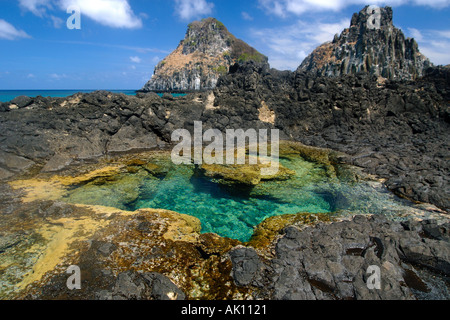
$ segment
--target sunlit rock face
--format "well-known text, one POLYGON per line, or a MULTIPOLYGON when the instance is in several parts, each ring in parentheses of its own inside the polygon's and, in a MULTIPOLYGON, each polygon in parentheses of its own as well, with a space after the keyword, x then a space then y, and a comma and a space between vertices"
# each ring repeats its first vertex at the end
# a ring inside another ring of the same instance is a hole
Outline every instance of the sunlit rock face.
POLYGON ((154 74, 149 82, 143 87, 143 91, 173 92, 182 91, 194 91, 212 89, 216 87, 219 77, 228 72, 230 66, 237 62, 254 61, 260 63, 267 63, 267 58, 241 40, 233 36, 222 23, 213 18, 208 18, 200 21, 196 21, 189 24, 185 39, 181 41, 177 49, 164 59, 156 66, 154 74))
POLYGON ((350 27, 344 30, 340 35, 336 35, 332 42, 324 43, 313 51, 302 63, 297 71, 308 71, 320 76, 338 76, 348 74, 355 74, 359 72, 364 72, 390 79, 396 79, 413 80, 424 75, 424 71, 433 64, 419 51, 417 42, 413 39, 405 37, 402 31, 393 25, 393 10, 389 7, 381 8, 373 6, 367 6, 358 14, 353 14, 350 27))

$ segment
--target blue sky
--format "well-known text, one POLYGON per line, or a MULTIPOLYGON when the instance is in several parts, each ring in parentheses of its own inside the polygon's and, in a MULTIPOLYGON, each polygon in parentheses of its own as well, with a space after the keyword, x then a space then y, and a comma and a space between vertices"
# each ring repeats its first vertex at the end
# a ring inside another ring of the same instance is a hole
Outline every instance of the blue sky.
POLYGON ((187 25, 191 21, 211 16, 223 22, 232 34, 245 41, 269 57, 270 65, 275 68, 295 70, 306 56, 317 46, 326 41, 332 40, 334 34, 349 26, 352 14, 361 10, 366 4, 389 5, 394 8, 394 24, 405 32, 406 36, 413 37, 418 41, 420 50, 436 64, 450 64, 450 0, 395 0, 389 1, 373 0, 284 0, 78 0, 0 0, 0 90, 19 89, 140 89, 150 78, 156 64, 174 49, 184 37, 187 25), (72 4, 81 8, 81 30, 68 30, 66 22, 71 15, 66 11, 72 4))

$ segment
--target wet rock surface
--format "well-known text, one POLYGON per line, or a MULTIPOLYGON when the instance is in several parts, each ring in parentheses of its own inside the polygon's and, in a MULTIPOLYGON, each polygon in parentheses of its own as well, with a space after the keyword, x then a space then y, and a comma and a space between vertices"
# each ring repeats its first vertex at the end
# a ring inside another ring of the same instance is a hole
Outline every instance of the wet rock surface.
POLYGON ((2 287, 0 293, 1 299, 88 300, 169 300, 200 299, 244 299, 249 296, 249 289, 239 288, 233 283, 231 276, 231 263, 224 254, 240 242, 208 234, 199 235, 200 223, 194 218, 163 210, 142 210, 134 212, 126 212, 112 208, 89 206, 80 206, 48 201, 39 212, 36 202, 17 204, 13 213, 0 225, 0 254, 2 287), (75 264, 80 270, 80 289, 71 290, 67 285, 72 274, 66 271, 75 264))
MULTIPOLYGON (((321 219, 311 215, 292 215, 274 218, 279 221, 265 227, 272 236, 262 238, 260 232, 248 244, 210 234, 200 234, 200 223, 195 218, 164 210, 143 210, 128 212, 105 207, 72 205, 56 201, 34 201, 30 202, 10 202, 10 213, 4 211, 0 231, 0 275, 3 284, 1 297, 12 299, 135 300, 234 299, 326 300, 331 299, 450 299, 450 261, 449 222, 410 219, 399 222, 393 222, 381 216, 357 216, 349 220, 321 219), (81 290, 70 290, 67 286, 69 275, 67 271, 72 264, 80 268, 81 290), (368 269, 374 266, 380 269, 381 289, 370 289, 368 285, 371 274, 368 269)), ((18 196, 17 191, 9 190, 11 199, 18 196)))

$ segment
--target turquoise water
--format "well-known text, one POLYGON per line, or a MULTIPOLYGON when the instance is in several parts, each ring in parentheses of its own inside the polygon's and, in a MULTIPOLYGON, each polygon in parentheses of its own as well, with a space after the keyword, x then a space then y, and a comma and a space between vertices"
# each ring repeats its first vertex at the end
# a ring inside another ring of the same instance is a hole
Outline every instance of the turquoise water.
POLYGON ((307 213, 358 214, 373 214, 400 215, 410 208, 405 202, 386 190, 384 186, 368 181, 356 183, 341 181, 327 176, 325 168, 319 165, 305 161, 300 157, 294 160, 281 159, 282 165, 295 171, 295 176, 285 181, 266 181, 254 187, 247 187, 240 185, 226 185, 204 176, 194 165, 175 166, 164 160, 160 162, 151 162, 163 168, 158 174, 150 174, 145 170, 116 177, 113 181, 94 181, 88 184, 74 188, 65 199, 67 202, 108 206, 131 211, 148 208, 169 210, 193 216, 200 220, 202 227, 202 233, 215 233, 221 236, 248 242, 252 236, 255 227, 269 217, 287 214, 307 213))
MULTIPOLYGON (((91 93, 97 90, 0 90, 0 102, 6 102, 10 101, 19 96, 24 96, 35 97, 39 96, 46 97, 67 97, 75 94, 80 92, 83 93, 91 93)), ((137 93, 133 90, 107 90, 114 93, 123 93, 127 95, 134 95, 137 93)))
POLYGON ((275 195, 276 184, 268 182, 264 184, 265 188, 271 186, 272 192, 265 192, 257 188, 253 189, 243 186, 228 186, 219 184, 194 172, 188 167, 179 167, 172 171, 162 180, 158 181, 151 179, 146 181, 141 188, 138 200, 131 205, 130 210, 146 208, 156 208, 169 210, 194 216, 200 220, 202 225, 202 233, 215 233, 225 237, 246 241, 250 240, 255 227, 268 217, 285 214, 295 214, 300 212, 319 213, 327 213, 332 211, 332 205, 321 195, 316 193, 310 188, 303 188, 299 186, 298 189, 284 190, 282 194, 275 195))
MULTIPOLYGON (((62 97, 62 98, 70 96, 80 92, 83 93, 91 93, 97 90, 0 90, 0 102, 8 102, 19 96, 24 96, 35 97, 39 96, 46 97, 62 97)), ((114 93, 123 93, 127 95, 136 95, 136 90, 105 90, 114 93)), ((181 97, 187 94, 171 94, 175 97, 181 97)), ((157 94, 161 96, 164 94, 157 94)))

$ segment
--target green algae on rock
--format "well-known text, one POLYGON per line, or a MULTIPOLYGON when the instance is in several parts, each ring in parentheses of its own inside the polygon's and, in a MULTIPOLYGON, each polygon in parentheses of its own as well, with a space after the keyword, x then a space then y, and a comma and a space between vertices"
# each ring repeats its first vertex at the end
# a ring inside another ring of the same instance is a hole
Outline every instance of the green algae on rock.
POLYGON ((295 172, 281 165, 279 167, 277 173, 270 176, 265 176, 261 173, 262 168, 269 166, 267 164, 247 165, 227 165, 207 164, 203 164, 201 168, 205 176, 213 179, 219 183, 228 184, 240 184, 252 186, 255 186, 259 184, 263 181, 272 180, 286 180, 295 174, 295 172))

